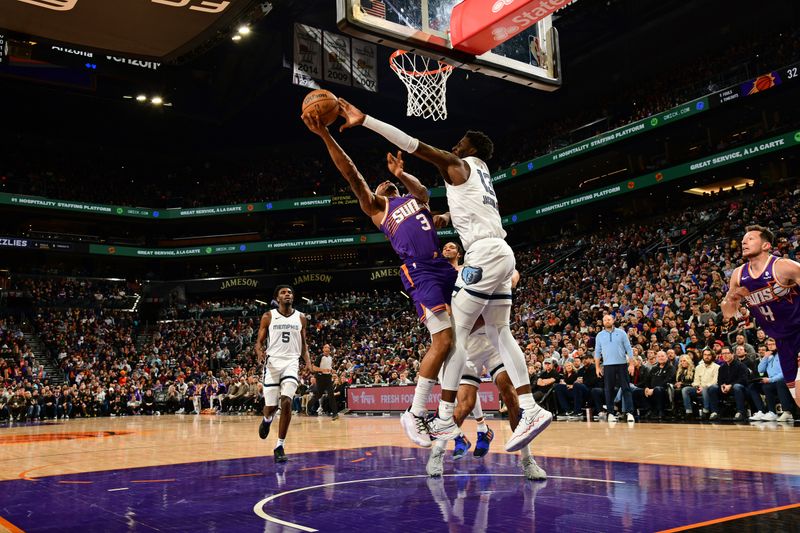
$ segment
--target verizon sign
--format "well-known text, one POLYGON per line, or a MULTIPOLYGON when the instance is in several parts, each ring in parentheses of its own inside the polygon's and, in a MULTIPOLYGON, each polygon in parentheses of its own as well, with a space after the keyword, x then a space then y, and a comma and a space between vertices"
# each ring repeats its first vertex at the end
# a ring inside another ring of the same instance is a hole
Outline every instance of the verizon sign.
POLYGON ((450 29, 451 42, 454 48, 477 56, 489 51, 550 15, 557 10, 569 4, 572 0, 465 0, 453 8, 450 29))
MULTIPOLYGON (((352 411, 404 411, 411 405, 414 395, 414 386, 389 386, 385 387, 351 387, 347 389, 348 399, 348 409, 352 411)), ((499 392, 493 383, 486 382, 481 384, 479 391, 481 403, 484 410, 499 410, 499 392)), ((428 397, 426 405, 429 410, 437 408, 441 395, 441 387, 437 385, 428 397)))

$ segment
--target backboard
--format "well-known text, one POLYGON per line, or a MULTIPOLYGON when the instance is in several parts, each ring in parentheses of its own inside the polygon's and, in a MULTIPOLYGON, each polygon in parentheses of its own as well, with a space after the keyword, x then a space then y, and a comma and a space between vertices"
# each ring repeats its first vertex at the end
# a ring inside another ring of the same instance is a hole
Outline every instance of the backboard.
POLYGON ((462 0, 337 0, 337 22, 341 30, 357 37, 391 47, 427 55, 460 68, 496 77, 542 90, 553 91, 561 85, 558 42, 558 34, 552 23, 552 16, 547 17, 490 51, 478 56, 471 55, 455 49, 451 45, 449 37, 450 18, 453 7, 462 0))

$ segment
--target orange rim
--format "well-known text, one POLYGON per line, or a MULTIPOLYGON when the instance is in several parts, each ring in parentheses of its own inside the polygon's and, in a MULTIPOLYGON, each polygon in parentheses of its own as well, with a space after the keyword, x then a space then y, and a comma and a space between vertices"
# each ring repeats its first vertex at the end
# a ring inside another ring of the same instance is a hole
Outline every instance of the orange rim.
POLYGON ((416 77, 435 75, 448 71, 452 71, 454 67, 443 62, 437 60, 440 66, 438 69, 421 71, 410 71, 402 68, 397 64, 396 59, 408 53, 407 51, 398 49, 390 55, 390 67, 397 73, 401 72, 406 75, 416 77))

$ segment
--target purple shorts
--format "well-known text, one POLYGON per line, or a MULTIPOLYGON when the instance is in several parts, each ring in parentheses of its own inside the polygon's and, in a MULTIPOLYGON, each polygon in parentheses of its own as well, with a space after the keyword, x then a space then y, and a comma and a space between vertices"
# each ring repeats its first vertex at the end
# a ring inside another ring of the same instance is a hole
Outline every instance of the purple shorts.
POLYGON ((787 384, 796 380, 798 369, 798 355, 800 352, 800 331, 789 337, 775 338, 784 379, 787 384))
POLYGON ((408 261, 401 265, 400 277, 405 290, 411 297, 415 305, 418 316, 421 320, 425 319, 426 309, 434 313, 447 309, 451 302, 452 293, 458 273, 444 257, 431 260, 420 260, 408 261))

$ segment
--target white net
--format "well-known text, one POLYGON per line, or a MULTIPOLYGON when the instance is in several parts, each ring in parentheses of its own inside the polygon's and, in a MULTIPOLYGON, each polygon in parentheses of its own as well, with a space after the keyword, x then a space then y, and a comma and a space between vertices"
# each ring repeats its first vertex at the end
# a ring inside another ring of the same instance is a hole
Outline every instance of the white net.
POLYGON ((447 118, 446 97, 446 82, 453 70, 452 66, 440 61, 421 55, 397 49, 390 57, 390 66, 407 88, 408 93, 407 104, 407 116, 415 116, 435 120, 443 120, 447 118))

